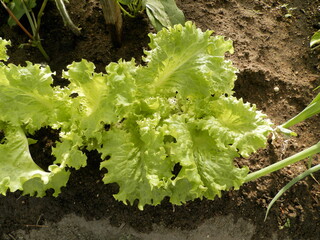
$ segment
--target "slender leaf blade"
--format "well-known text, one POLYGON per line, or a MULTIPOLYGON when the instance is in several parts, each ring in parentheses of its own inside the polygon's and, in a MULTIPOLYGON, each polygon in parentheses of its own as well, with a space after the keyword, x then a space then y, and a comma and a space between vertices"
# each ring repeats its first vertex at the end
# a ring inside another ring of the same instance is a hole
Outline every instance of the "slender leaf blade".
POLYGON ((310 45, 310 47, 313 47, 319 44, 320 42, 320 31, 316 31, 318 32, 315 32, 311 38, 310 45))

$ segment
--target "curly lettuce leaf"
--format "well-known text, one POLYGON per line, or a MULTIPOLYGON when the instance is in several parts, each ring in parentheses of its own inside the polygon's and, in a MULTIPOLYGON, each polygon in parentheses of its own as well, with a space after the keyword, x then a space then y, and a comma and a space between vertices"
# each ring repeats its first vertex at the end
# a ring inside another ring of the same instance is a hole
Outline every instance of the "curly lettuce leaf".
POLYGON ((61 187, 66 186, 70 173, 65 170, 63 165, 50 165, 48 171, 45 171, 38 166, 33 160, 30 154, 28 140, 21 128, 7 126, 4 130, 5 135, 5 139, 0 145, 0 163, 1 167, 0 176, 0 194, 6 195, 7 190, 13 192, 17 190, 22 190, 24 194, 36 195, 40 197, 44 196, 46 193, 45 191, 49 189, 54 189, 54 196, 57 196, 61 191, 61 187))
POLYGON ((168 128, 170 136, 174 137, 175 141, 170 143, 170 151, 168 155, 176 164, 179 163, 181 169, 171 186, 172 194, 170 201, 175 204, 180 204, 192 199, 205 197, 212 200, 216 195, 220 196, 222 190, 228 190, 233 187, 237 189, 243 184, 244 178, 248 172, 248 168, 237 168, 234 166, 233 159, 239 156, 236 151, 231 149, 225 150, 218 148, 215 137, 210 136, 207 130, 201 128, 198 123, 198 120, 191 118, 187 115, 176 115, 164 121, 168 128))
POLYGON ((266 142, 265 136, 272 131, 270 120, 266 120, 266 115, 256 109, 256 106, 248 103, 243 103, 242 99, 237 99, 231 96, 229 97, 221 96, 219 99, 212 101, 206 103, 202 109, 198 106, 195 105, 196 110, 201 109, 202 114, 200 114, 201 118, 198 122, 199 126, 208 131, 211 136, 217 140, 217 146, 221 149, 229 149, 230 147, 239 153, 242 157, 247 157, 258 149, 265 146, 266 142))
MULTIPOLYGON (((163 133, 154 131, 148 131, 142 127, 141 131, 144 132, 144 138, 147 138, 148 142, 144 142, 133 133, 128 133, 124 130, 115 128, 108 132, 105 136, 104 148, 99 151, 103 153, 102 158, 110 156, 112 160, 108 160, 101 163, 101 168, 107 168, 109 172, 103 179, 104 183, 109 183, 116 182, 120 187, 120 192, 114 195, 116 199, 125 203, 129 202, 133 204, 136 199, 139 199, 138 208, 143 209, 144 204, 152 204, 156 205, 160 203, 163 198, 167 195, 167 181, 172 177, 171 169, 173 166, 166 158, 165 150, 162 144, 163 133)), ((154 119, 147 122, 140 122, 141 125, 149 125, 154 119)))
POLYGON ((126 62, 121 60, 117 63, 110 63, 106 68, 107 73, 108 97, 109 104, 113 106, 113 111, 117 116, 118 121, 123 119, 127 117, 133 110, 133 108, 138 96, 135 76, 137 70, 141 66, 137 66, 133 58, 130 62, 126 62))
POLYGON ((139 85, 153 95, 172 96, 177 92, 183 97, 188 98, 202 98, 211 95, 219 96, 223 94, 231 95, 233 92, 234 82, 236 78, 236 70, 230 61, 226 61, 224 57, 225 52, 233 52, 232 40, 225 41, 222 36, 211 37, 212 31, 203 32, 190 22, 186 22, 185 27, 181 25, 176 25, 172 28, 164 29, 155 35, 149 34, 151 41, 149 45, 151 50, 145 52, 146 56, 144 60, 148 65, 138 71, 139 85))
POLYGON ((11 42, 7 40, 5 40, 0 37, 0 61, 4 61, 8 60, 9 57, 8 56, 6 52, 7 52, 7 50, 6 46, 11 44, 11 42))
POLYGON ((2 67, 0 73, 0 97, 1 101, 0 110, 0 120, 7 122, 15 126, 26 125, 26 128, 31 132, 43 126, 56 121, 56 106, 54 102, 54 93, 53 89, 50 85, 52 84, 52 73, 49 67, 41 67, 40 65, 27 62, 27 66, 25 67, 18 66, 11 64, 2 67))
POLYGON ((122 126, 112 126, 106 135, 104 147, 98 151, 103 153, 102 158, 111 157, 101 163, 101 168, 107 168, 108 172, 102 180, 106 183, 117 182, 120 187, 119 193, 115 195, 116 200, 132 204, 138 199, 138 206, 141 210, 145 204, 158 205, 165 196, 170 197, 170 202, 179 205, 187 201, 205 197, 212 200, 216 195, 220 196, 222 191, 233 187, 237 189, 242 185, 249 168, 236 168, 232 160, 240 155, 231 147, 226 150, 221 150, 217 146, 215 137, 210 136, 208 131, 200 128, 196 120, 187 115, 175 115, 161 121, 159 116, 136 121, 137 125, 128 132, 125 121, 122 126), (173 173, 175 166, 181 167, 178 173, 173 173))
POLYGON ((135 83, 132 76, 136 69, 134 59, 130 62, 124 62, 120 60, 119 63, 112 63, 107 66, 107 74, 97 73, 94 72, 94 64, 83 59, 81 62, 75 62, 68 66, 68 71, 64 72, 63 76, 70 81, 70 85, 68 87, 70 92, 77 95, 73 100, 73 113, 71 117, 77 124, 77 126, 87 138, 92 138, 101 139, 101 131, 104 131, 104 125, 119 121, 131 110, 127 108, 134 100, 134 95, 135 83))
POLYGON ((85 154, 80 150, 83 146, 82 138, 78 135, 73 133, 71 133, 66 136, 62 135, 61 140, 61 142, 58 142, 54 148, 52 148, 52 154, 56 157, 55 164, 64 164, 77 170, 87 165, 87 158, 85 154))

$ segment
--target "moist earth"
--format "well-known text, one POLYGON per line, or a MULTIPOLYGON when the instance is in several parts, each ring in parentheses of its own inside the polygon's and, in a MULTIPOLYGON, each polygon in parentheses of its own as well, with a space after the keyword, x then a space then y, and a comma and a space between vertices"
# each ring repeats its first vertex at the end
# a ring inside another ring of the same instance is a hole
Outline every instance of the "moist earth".
MULTIPOLYGON (((89 240, 108 239, 320 239, 320 185, 316 179, 320 179, 320 173, 315 173, 313 177, 308 177, 294 185, 272 208, 266 222, 264 218, 268 203, 283 186, 300 173, 307 169, 307 162, 303 161, 244 185, 237 191, 224 192, 221 197, 211 201, 205 199, 193 201, 181 206, 172 206, 166 198, 159 207, 146 206, 144 211, 138 210, 136 206, 127 206, 115 200, 112 195, 118 192, 118 186, 114 184, 104 185, 102 181, 103 172, 99 170, 100 157, 97 152, 86 152, 88 159, 88 166, 72 173, 68 184, 57 198, 52 197, 50 191, 45 198, 22 196, 20 192, 10 193, 5 196, 0 196, 0 239, 8 240, 23 239, 85 239, 89 240)), ((176 2, 188 20, 194 21, 201 30, 213 29, 216 33, 234 41, 235 54, 228 56, 239 70, 235 88, 235 95, 257 106, 261 110, 277 125, 283 123, 305 108, 317 93, 314 89, 320 84, 319 65, 319 52, 310 50, 309 44, 311 35, 320 28, 320 0, 211 0, 180 0, 176 2)), ((23 65, 27 61, 49 65, 56 74, 54 84, 64 86, 69 84, 61 78, 62 70, 73 61, 78 61, 84 58, 95 63, 97 72, 104 72, 106 65, 121 58, 127 60, 135 58, 138 63, 142 63, 143 50, 148 48, 148 32, 155 32, 145 15, 133 19, 128 17, 124 17, 123 43, 121 47, 113 47, 110 35, 106 28, 101 8, 98 0, 70 0, 67 6, 71 17, 76 24, 82 28, 80 36, 76 36, 64 27, 62 20, 53 2, 49 2, 43 18, 40 32, 44 47, 51 59, 47 63, 38 50, 27 46, 19 48, 29 40, 18 27, 9 28, 6 23, 7 14, 4 9, 0 8, 0 37, 11 40, 13 45, 9 49, 10 62, 23 65)), ((299 136, 290 138, 278 136, 269 140, 267 146, 246 159, 236 159, 236 164, 240 166, 248 165, 251 171, 257 170, 294 154, 318 142, 320 133, 320 121, 314 117, 292 128, 299 136)), ((31 149, 32 155, 39 166, 46 168, 53 160, 50 154, 51 147, 58 138, 57 132, 44 128, 37 132, 34 137, 39 140, 31 149)), ((319 156, 313 156, 313 164, 320 164, 319 156)), ((24 17, 21 22, 27 25, 27 21, 24 17)))

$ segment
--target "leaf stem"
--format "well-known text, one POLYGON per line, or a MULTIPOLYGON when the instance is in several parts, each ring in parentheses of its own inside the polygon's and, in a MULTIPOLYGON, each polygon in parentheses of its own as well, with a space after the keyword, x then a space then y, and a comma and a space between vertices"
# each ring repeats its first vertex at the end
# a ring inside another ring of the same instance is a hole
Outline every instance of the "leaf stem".
POLYGON ((278 162, 252 173, 248 174, 246 178, 245 177, 245 182, 247 182, 255 180, 261 177, 266 175, 283 168, 287 166, 297 162, 320 152, 320 142, 317 143, 309 148, 302 151, 296 154, 278 162))
POLYGON ((292 118, 288 120, 288 121, 281 125, 281 127, 286 128, 288 128, 300 122, 304 121, 304 120, 313 116, 319 113, 320 113, 320 94, 318 94, 310 104, 302 111, 298 114, 292 118))
POLYGON ((59 11, 65 25, 66 26, 76 35, 79 36, 81 34, 80 30, 82 29, 77 27, 76 27, 72 20, 71 19, 66 8, 63 0, 55 0, 56 5, 58 10, 59 11))
POLYGON ((44 1, 39 12, 37 18, 37 22, 33 14, 32 16, 29 14, 29 10, 25 4, 24 0, 22 0, 22 3, 25 13, 27 17, 33 33, 33 35, 24 27, 12 12, 6 5, 3 0, 1 0, 1 3, 11 17, 23 31, 31 40, 31 44, 39 49, 39 50, 48 62, 50 59, 46 52, 45 51, 41 43, 41 40, 39 34, 40 22, 41 24, 41 18, 43 14, 43 12, 48 0, 44 0, 44 1))
POLYGON ((31 34, 20 22, 12 12, 6 5, 2 0, 1 1, 1 2, 3 6, 11 17, 23 31, 30 39, 33 39, 33 36, 31 34))
POLYGON ((118 4, 120 8, 124 13, 126 15, 132 18, 135 18, 135 16, 131 14, 123 8, 121 4, 119 2, 118 4))
POLYGON ((40 27, 41 21, 41 19, 44 13, 44 10, 48 1, 49 0, 44 0, 38 13, 37 20, 36 28, 35 33, 36 36, 39 36, 40 27))
POLYGON ((48 0, 44 0, 38 14, 37 19, 37 21, 34 16, 34 14, 32 19, 31 15, 30 17, 29 10, 25 4, 24 0, 22 0, 22 4, 23 6, 31 27, 32 28, 33 36, 31 39, 32 45, 38 48, 41 53, 48 62, 50 59, 43 47, 41 43, 40 35, 39 34, 41 19, 43 12, 48 0))
POLYGON ((36 24, 33 20, 29 13, 29 10, 25 4, 24 0, 21 1, 26 15, 27 17, 32 30, 33 35, 33 39, 35 37, 36 25, 34 24, 36 24))
POLYGON ((266 221, 268 214, 272 206, 283 194, 286 191, 292 186, 296 183, 309 175, 313 176, 312 175, 313 173, 319 171, 320 169, 320 164, 319 164, 315 166, 311 168, 310 168, 293 179, 280 190, 272 200, 268 206, 265 216, 264 222, 265 221, 266 221))
POLYGON ((44 49, 42 45, 40 40, 35 43, 36 46, 47 61, 51 60, 50 59, 50 58, 44 49))

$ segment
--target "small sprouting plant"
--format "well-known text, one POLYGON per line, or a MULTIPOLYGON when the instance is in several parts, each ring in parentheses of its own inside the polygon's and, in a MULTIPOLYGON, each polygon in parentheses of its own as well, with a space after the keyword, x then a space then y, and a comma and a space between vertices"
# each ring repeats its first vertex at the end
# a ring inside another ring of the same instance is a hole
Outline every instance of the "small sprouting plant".
POLYGON ((10 0, 1 0, 2 5, 7 11, 9 15, 8 24, 11 26, 17 24, 24 32, 30 39, 29 44, 34 47, 37 47, 47 61, 49 57, 42 45, 40 35, 40 29, 41 19, 46 5, 48 0, 44 0, 38 13, 36 17, 32 9, 36 6, 36 0, 24 0, 20 1, 10 0), (30 26, 32 31, 32 34, 21 24, 19 20, 23 15, 26 15, 30 26))
POLYGON ((121 9, 124 13, 125 14, 131 17, 135 17, 140 14, 145 10, 145 0, 117 0, 121 9), (126 6, 128 8, 127 10, 122 6, 126 6))
MULTIPOLYGON (((41 42, 40 32, 41 20, 44 13, 45 8, 47 4, 48 0, 43 0, 38 14, 34 14, 33 10, 36 6, 36 0, 0 0, 3 7, 5 8, 9 15, 8 22, 9 26, 18 25, 23 31, 30 39, 28 44, 34 47, 37 47, 47 61, 50 59, 48 55, 44 49, 41 42), (26 14, 31 30, 31 34, 27 29, 20 21, 20 18, 26 14)), ((64 4, 64 0, 55 0, 56 5, 63 19, 64 23, 74 34, 79 35, 81 30, 75 26, 69 16, 64 4)), ((22 46, 27 45, 23 44, 22 46)))
POLYGON ((291 18, 293 15, 293 11, 297 9, 296 7, 289 7, 289 4, 284 4, 280 6, 280 10, 281 9, 285 11, 285 13, 284 17, 287 18, 291 18))

